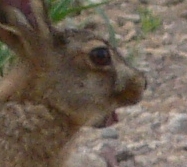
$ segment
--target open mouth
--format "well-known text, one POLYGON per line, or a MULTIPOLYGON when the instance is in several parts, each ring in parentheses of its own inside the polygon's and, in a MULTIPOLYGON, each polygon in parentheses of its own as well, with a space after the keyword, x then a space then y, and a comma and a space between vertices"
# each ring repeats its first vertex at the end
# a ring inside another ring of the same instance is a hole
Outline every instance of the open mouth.
POLYGON ((112 125, 118 123, 119 119, 118 120, 118 116, 114 110, 110 115, 105 116, 102 121, 101 120, 98 124, 94 125, 94 127, 99 128, 104 128, 112 125))

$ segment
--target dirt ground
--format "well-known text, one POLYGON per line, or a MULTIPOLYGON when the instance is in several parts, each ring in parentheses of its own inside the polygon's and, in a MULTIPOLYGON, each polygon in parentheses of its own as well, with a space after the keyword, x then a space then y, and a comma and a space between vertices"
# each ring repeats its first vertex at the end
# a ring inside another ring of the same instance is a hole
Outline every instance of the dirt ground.
MULTIPOLYGON (((187 7, 187 0, 115 0, 104 8, 110 19, 112 24, 115 28, 117 34, 117 38, 120 42, 120 51, 126 55, 131 54, 134 56, 133 61, 141 70, 145 71, 148 82, 148 86, 143 99, 138 105, 123 108, 115 110, 119 118, 119 123, 107 128, 97 129, 84 127, 75 147, 76 151, 71 157, 69 162, 71 167, 153 167, 187 167, 187 7), (138 10, 141 6, 151 10, 154 15, 158 16, 161 20, 161 25, 156 31, 152 32, 137 40, 141 33, 140 20, 138 10), (103 152, 109 152, 109 157, 104 156, 103 152)), ((91 24, 97 32, 105 29, 102 19, 94 14, 90 14, 92 18, 91 24)), ((84 12, 81 17, 76 19, 79 21, 90 18, 84 12)))

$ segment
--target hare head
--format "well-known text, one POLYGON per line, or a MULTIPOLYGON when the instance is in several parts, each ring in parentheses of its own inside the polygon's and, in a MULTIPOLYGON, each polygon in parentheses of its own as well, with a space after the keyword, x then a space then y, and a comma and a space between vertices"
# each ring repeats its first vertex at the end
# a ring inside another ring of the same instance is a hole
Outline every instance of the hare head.
POLYGON ((52 25, 48 16, 44 1, 40 0, 0 0, 0 40, 7 44, 15 53, 19 58, 19 63, 2 82, 0 89, 1 94, 1 100, 11 100, 23 102, 30 101, 36 104, 42 104, 53 110, 53 115, 59 116, 59 114, 66 117, 73 126, 79 127, 85 124, 92 124, 97 120, 109 114, 116 108, 137 103, 141 98, 145 87, 146 81, 143 73, 137 70, 130 65, 119 52, 106 41, 89 31, 83 30, 68 30, 59 28, 52 25))

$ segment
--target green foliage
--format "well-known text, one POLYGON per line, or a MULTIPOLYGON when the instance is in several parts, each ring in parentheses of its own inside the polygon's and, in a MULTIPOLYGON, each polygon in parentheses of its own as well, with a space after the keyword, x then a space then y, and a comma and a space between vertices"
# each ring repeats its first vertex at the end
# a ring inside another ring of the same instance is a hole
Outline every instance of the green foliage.
POLYGON ((141 28, 144 33, 147 34, 147 33, 155 31, 161 24, 161 19, 156 16, 154 16, 152 12, 149 9, 145 8, 141 8, 139 11, 141 22, 141 28))
POLYGON ((102 17, 106 24, 108 29, 109 35, 109 40, 111 44, 113 47, 117 47, 117 41, 115 37, 115 31, 112 25, 111 24, 109 19, 105 12, 100 8, 97 8, 96 10, 98 14, 102 17))
POLYGON ((75 13, 80 13, 81 11, 97 7, 104 4, 109 3, 106 0, 100 3, 91 3, 85 6, 82 6, 80 5, 78 0, 47 0, 49 5, 50 10, 49 11, 51 19, 55 22, 57 22, 65 18, 67 15, 75 13))
POLYGON ((13 54, 12 53, 8 48, 8 47, 1 42, 0 43, 0 76, 3 76, 3 72, 4 66, 5 64, 13 59, 13 54))

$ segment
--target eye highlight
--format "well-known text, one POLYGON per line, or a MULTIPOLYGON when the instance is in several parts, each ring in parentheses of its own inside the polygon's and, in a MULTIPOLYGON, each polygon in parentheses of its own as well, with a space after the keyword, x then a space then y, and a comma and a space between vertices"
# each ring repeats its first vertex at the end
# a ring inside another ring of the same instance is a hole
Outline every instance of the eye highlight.
POLYGON ((95 65, 102 66, 110 65, 111 63, 111 56, 109 50, 105 47, 99 47, 92 49, 90 53, 89 54, 91 60, 95 65))

